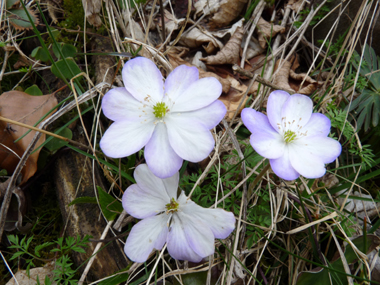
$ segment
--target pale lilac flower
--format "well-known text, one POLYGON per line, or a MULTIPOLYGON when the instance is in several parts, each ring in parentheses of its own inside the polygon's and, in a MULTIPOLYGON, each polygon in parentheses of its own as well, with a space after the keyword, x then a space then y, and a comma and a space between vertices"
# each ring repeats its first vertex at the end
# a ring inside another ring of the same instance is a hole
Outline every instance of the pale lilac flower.
POLYGON ((313 113, 313 104, 311 99, 304 95, 298 94, 290 95, 286 92, 282 91, 275 91, 270 94, 267 105, 267 116, 252 109, 247 108, 243 110, 241 116, 245 125, 252 133, 249 141, 257 153, 264 157, 269 159, 272 169, 276 175, 286 180, 292 180, 297 178, 301 175, 307 178, 320 178, 326 173, 325 164, 333 162, 341 153, 341 146, 339 142, 327 136, 330 132, 331 122, 325 115, 318 113, 313 113))
POLYGON ((175 259, 199 262, 204 258, 214 253, 214 238, 226 239, 235 228, 235 216, 231 213, 219 208, 209 209, 201 207, 188 199, 183 190, 177 199, 177 193, 179 178, 178 172, 170 178, 160 179, 152 173, 145 163, 135 169, 134 175, 136 183, 127 188, 122 198, 122 204, 127 213, 134 217, 142 220, 133 227, 129 235, 124 248, 126 255, 135 262, 145 262, 154 248, 160 251, 166 242, 169 254, 175 259))
POLYGON ((102 108, 105 115, 114 122, 105 133, 100 142, 100 147, 107 156, 114 158, 126 157, 138 151, 145 146, 144 154, 147 164, 154 174, 161 178, 171 177, 174 173, 180 169, 184 159, 193 162, 198 162, 206 158, 212 150, 215 142, 210 131, 221 121, 226 113, 226 109, 223 103, 217 100, 222 92, 222 86, 216 78, 211 77, 199 79, 198 68, 182 65, 174 69, 164 81, 160 71, 152 61, 143 57, 138 57, 127 62, 123 67, 122 74, 125 87, 112 89, 106 93, 102 101, 102 108))

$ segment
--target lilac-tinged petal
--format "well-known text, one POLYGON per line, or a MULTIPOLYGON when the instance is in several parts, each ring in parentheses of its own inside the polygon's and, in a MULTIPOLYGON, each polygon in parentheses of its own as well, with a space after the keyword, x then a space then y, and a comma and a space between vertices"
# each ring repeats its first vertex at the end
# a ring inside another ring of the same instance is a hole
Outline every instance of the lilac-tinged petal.
POLYGON ((124 250, 129 259, 135 262, 145 262, 148 258, 153 249, 161 250, 166 240, 168 233, 168 229, 167 224, 169 216, 165 214, 154 216, 142 220, 133 227, 128 237, 124 247, 124 250))
POLYGON ((228 212, 222 209, 218 208, 204 208, 198 205, 186 197, 183 192, 177 201, 179 202, 181 211, 187 214, 195 217, 202 221, 212 232, 215 238, 224 239, 228 237, 235 228, 235 218, 233 212, 228 212))
POLYGON ((289 145, 289 159, 294 169, 303 176, 310 179, 322 177, 326 173, 325 165, 320 157, 310 152, 308 147, 302 144, 297 141, 289 145))
POLYGON ((208 156, 212 150, 214 146, 215 142, 210 131, 202 124, 190 120, 186 117, 182 117, 181 114, 172 114, 165 119, 168 132, 168 136, 169 140, 171 146, 178 155, 182 158, 191 162, 198 162, 202 160, 208 156))
POLYGON ((125 88, 139 101, 153 105, 162 100, 164 93, 164 86, 162 74, 156 66, 153 61, 143 57, 138 57, 128 61, 124 66, 122 71, 122 75, 125 88))
POLYGON ((203 108, 194 111, 184 112, 180 113, 180 117, 187 118, 189 122, 191 121, 195 121, 199 123, 200 124, 204 124, 207 129, 211 129, 213 128, 220 123, 220 122, 224 117, 227 111, 226 107, 225 106, 221 101, 217 100, 215 102, 203 108))
POLYGON ((258 131, 273 133, 273 134, 278 132, 277 128, 275 129, 273 128, 269 122, 268 118, 262 113, 250 108, 244 108, 241 113, 241 117, 244 124, 248 129, 251 133, 258 131))
POLYGON ((205 256, 201 256, 194 251, 190 245, 189 241, 188 241, 184 230, 184 226, 176 213, 172 218, 170 229, 167 240, 167 248, 169 253, 174 259, 181 260, 187 260, 193 262, 200 262, 205 256))
POLYGON ((192 83, 177 99, 171 109, 174 112, 180 112, 191 111, 199 109, 205 107, 209 105, 219 98, 222 92, 222 86, 220 82, 215 78, 211 77, 207 77, 198 80, 192 83))
POLYGON ((145 164, 142 164, 135 168, 134 177, 138 186, 145 192, 152 196, 156 197, 162 200, 166 201, 165 205, 171 201, 169 200, 173 197, 176 198, 176 194, 178 186, 179 178, 179 174, 177 173, 171 177, 165 179, 161 179, 154 175, 149 167, 145 164), (172 196, 174 192, 175 196, 172 196))
POLYGON ((104 134, 100 141, 100 147, 104 153, 106 155, 113 158, 119 158, 126 157, 140 150, 150 139, 153 133, 155 126, 150 117, 148 121, 142 122, 139 118, 135 118, 134 122, 130 120, 117 121, 112 124, 107 130, 104 134))
POLYGON ((259 130, 251 134, 250 142, 255 151, 262 156, 269 159, 276 159, 283 156, 285 148, 285 144, 282 136, 275 132, 267 132, 259 130))
POLYGON ((177 98, 182 95, 191 84, 199 79, 199 73, 197 67, 190 67, 185 65, 181 65, 176 68, 170 73, 165 82, 165 95, 173 101, 176 102, 177 98))
POLYGON ((316 136, 322 136, 327 137, 330 132, 331 124, 331 123, 330 119, 323 114, 319 113, 313 113, 310 118, 310 119, 306 125, 304 125, 300 132, 304 134, 306 133, 307 137, 316 136))
POLYGON ((295 94, 290 96, 288 100, 284 103, 281 114, 282 121, 282 125, 285 130, 290 130, 294 132, 298 131, 300 127, 302 127, 307 124, 310 118, 312 113, 313 105, 312 100, 308 97, 304 95, 299 94, 295 94))
POLYGON ((139 219, 143 219, 157 214, 166 210, 166 205, 169 201, 168 198, 163 195, 152 195, 154 191, 159 192, 158 187, 148 192, 140 188, 137 184, 133 184, 127 188, 122 197, 122 203, 123 207, 128 214, 134 217, 139 219))
POLYGON ((146 113, 142 112, 143 105, 132 96, 124 87, 110 89, 105 95, 102 100, 102 109, 105 116, 110 119, 114 121, 129 120, 135 120, 135 118, 146 118, 146 113))
POLYGON ((274 173, 281 178, 287 180, 293 180, 298 178, 300 174, 297 172, 291 164, 289 156, 289 152, 288 148, 286 148, 283 156, 276 159, 271 159, 270 162, 271 167, 274 173))
POLYGON ((281 90, 276 90, 278 91, 273 91, 270 95, 268 99, 267 106, 267 112, 268 118, 270 123, 274 129, 277 129, 280 124, 281 126, 282 116, 281 118, 281 113, 284 103, 289 99, 290 95, 286 92, 281 90))
POLYGON ((310 137, 308 136, 295 141, 297 147, 300 147, 311 154, 317 156, 321 159, 323 163, 330 163, 334 161, 341 153, 341 144, 337 141, 333 139, 328 137, 316 136, 310 137))
POLYGON ((144 155, 147 163, 152 172, 159 178, 167 178, 172 176, 179 171, 182 165, 183 159, 177 155, 178 154, 174 151, 169 142, 166 125, 162 123, 158 123, 152 136, 152 137, 145 147, 144 155))

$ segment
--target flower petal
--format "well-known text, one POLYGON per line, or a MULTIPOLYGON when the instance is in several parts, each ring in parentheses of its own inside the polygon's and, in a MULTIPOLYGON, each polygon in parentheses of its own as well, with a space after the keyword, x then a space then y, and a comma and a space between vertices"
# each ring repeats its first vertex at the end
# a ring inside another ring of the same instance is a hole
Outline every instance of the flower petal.
POLYGON ((277 128, 273 128, 270 123, 267 116, 266 116, 262 113, 250 108, 244 108, 241 113, 241 117, 244 124, 249 130, 252 133, 259 131, 271 133, 278 133, 277 128))
MULTIPOLYGON (((217 100, 216 101, 209 105, 203 108, 194 111, 184 112, 180 113, 180 116, 184 118, 188 118, 188 121, 196 121, 200 124, 202 124, 209 130, 217 126, 224 117, 227 111, 226 107, 225 106, 221 101, 217 100)), ((175 113, 172 115, 176 115, 175 113)))
POLYGON ((199 219, 189 216, 180 212, 177 214, 173 214, 173 216, 168 237, 167 245, 169 253, 173 258, 180 260, 187 260, 193 262, 200 262, 205 257, 214 253, 214 237, 210 229, 203 224, 199 219))
POLYGON ((220 82, 215 78, 211 77, 207 77, 198 80, 192 83, 177 99, 175 103, 171 109, 174 112, 180 112, 191 111, 199 109, 205 107, 209 105, 219 98, 222 92, 222 86, 220 82))
MULTIPOLYGON (((129 120, 136 120, 136 118, 143 118, 140 120, 146 119, 147 115, 147 112, 143 112, 143 104, 134 98, 124 87, 110 89, 105 95, 102 100, 102 109, 105 116, 110 119, 114 121, 129 120)), ((152 115, 153 117, 153 110, 151 110, 152 115)))
POLYGON ((330 119, 323 114, 319 113, 313 113, 310 118, 310 119, 306 125, 305 124, 301 130, 301 133, 306 133, 307 137, 314 136, 322 136, 327 137, 330 132, 331 124, 331 123, 330 119))
POLYGON ((287 147, 284 152, 284 155, 276 159, 271 159, 270 162, 271 167, 274 173, 281 178, 285 180, 293 180, 298 178, 300 174, 297 172, 291 164, 289 156, 289 151, 287 147))
POLYGON ((148 193, 152 196, 159 198, 166 201, 165 205, 170 202, 171 197, 177 199, 177 192, 179 180, 179 174, 178 172, 171 177, 165 179, 161 179, 154 175, 150 169, 147 164, 142 164, 135 168, 134 177, 136 182, 140 188, 144 190, 144 192, 148 193))
POLYGON ((144 102, 150 102, 152 105, 162 100, 164 93, 164 86, 162 74, 156 66, 153 61, 143 57, 138 57, 128 61, 123 67, 122 74, 124 85, 128 92, 139 101, 144 102))
POLYGON ((129 120, 117 121, 112 124, 107 130, 104 134, 100 141, 100 146, 103 152, 109 157, 115 158, 119 158, 126 157, 140 150, 150 139, 153 133, 155 126, 153 122, 153 118, 150 118, 143 122, 139 118, 135 118, 135 120, 129 120))
POLYGON ((162 195, 152 195, 153 189, 149 192, 145 191, 136 184, 133 184, 127 188, 122 197, 122 203, 123 207, 128 214, 134 217, 139 219, 143 219, 157 214, 166 210, 166 205, 169 201, 168 198, 162 195))
POLYGON ((291 164, 295 170, 303 176, 310 179, 322 177, 326 173, 325 165, 322 160, 320 156, 315 155, 310 151, 308 147, 302 144, 298 140, 291 144, 289 144, 289 159, 291 164))
POLYGON ((300 127, 302 127, 307 124, 311 116, 313 108, 313 104, 311 99, 304 95, 299 94, 295 94, 290 96, 288 100, 284 103, 281 114, 282 121, 282 125, 285 131, 290 130, 294 132, 298 131, 300 127))
POLYGON ((202 223, 209 227, 213 234, 215 238, 224 239, 228 237, 235 228, 235 217, 232 212, 228 212, 220 208, 204 208, 198 205, 186 197, 183 191, 178 200, 179 205, 180 203, 180 208, 185 214, 192 215, 200 219, 202 223))
POLYGON ((181 167, 183 162, 182 158, 178 156, 171 146, 169 142, 168 136, 167 129, 166 125, 162 123, 157 123, 155 130, 150 140, 145 147, 144 155, 147 163, 153 174, 160 178, 167 178, 173 176, 181 167))
POLYGON ((296 141, 297 147, 301 146, 312 155, 320 157, 324 163, 330 163, 334 161, 341 153, 341 144, 337 141, 333 139, 328 137, 316 136, 311 137, 307 136, 307 137, 300 139, 296 141))
POLYGON ((166 240, 168 233, 168 229, 167 224, 169 216, 165 214, 154 216, 142 220, 133 227, 128 237, 124 247, 124 250, 129 259, 135 262, 145 262, 148 258, 153 249, 161 250, 166 240))
POLYGON ((191 67, 184 65, 180 65, 171 72, 167 78, 165 82, 165 95, 173 101, 176 102, 177 98, 182 95, 191 84, 199 79, 199 70, 195 67, 191 67))
POLYGON ((210 131, 203 124, 199 124, 198 122, 190 120, 187 116, 182 117, 181 114, 170 114, 170 116, 167 115, 165 119, 168 132, 169 141, 171 146, 180 157, 191 162, 199 162, 208 156, 214 147, 215 141, 210 131))
POLYGON ((267 113, 269 121, 273 128, 277 130, 280 125, 281 127, 282 118, 281 113, 284 103, 289 99, 290 95, 286 92, 281 90, 272 91, 268 99, 267 106, 267 113))

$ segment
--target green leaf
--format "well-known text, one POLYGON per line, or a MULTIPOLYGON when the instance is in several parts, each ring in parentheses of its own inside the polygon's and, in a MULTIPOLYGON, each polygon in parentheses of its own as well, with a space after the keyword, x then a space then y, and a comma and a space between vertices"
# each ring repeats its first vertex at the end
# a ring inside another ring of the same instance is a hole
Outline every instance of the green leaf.
POLYGON ((16 8, 18 9, 14 9, 8 10, 7 14, 9 22, 17 29, 30 29, 34 26, 30 23, 28 16, 28 13, 36 25, 38 23, 38 19, 30 9, 24 10, 24 8, 16 8))
POLYGON ((49 60, 49 56, 48 51, 39 46, 40 47, 37 47, 32 51, 31 56, 38 60, 40 60, 44 62, 48 62, 49 60))
POLYGON ((122 204, 116 199, 112 196, 103 190, 101 187, 97 186, 99 198, 100 205, 103 213, 106 218, 106 219, 110 221, 115 219, 117 215, 121 213, 123 210, 122 204))
POLYGON ((96 197, 91 197, 85 196, 87 197, 79 197, 75 199, 70 203, 67 205, 70 206, 77 204, 87 204, 85 203, 97 204, 97 200, 96 197))
POLYGON ((17 251, 19 252, 14 253, 12 257, 9 259, 11 260, 15 259, 20 256, 24 254, 24 252, 22 251, 17 251))
POLYGON ((70 44, 65 44, 67 43, 63 44, 61 51, 64 57, 66 58, 70 57, 74 57, 75 56, 77 51, 76 47, 70 44))
POLYGON ((5 169, 1 169, 0 172, 0 176, 6 176, 7 174, 7 170, 5 169))
POLYGON ((67 58, 57 61, 51 68, 52 73, 59 78, 69 80, 81 72, 80 68, 78 66, 72 58, 67 58))
MULTIPOLYGON (((51 152, 53 152, 68 144, 67 142, 57 138, 53 137, 49 142, 45 144, 45 147, 51 152)), ((65 128, 58 132, 56 131, 59 129, 57 129, 53 132, 56 133, 56 134, 69 139, 72 139, 72 132, 69 128, 65 128)), ((49 137, 51 136, 46 136, 49 137)))
POLYGON ((42 90, 41 92, 40 88, 36 85, 35 84, 27 88, 24 92, 30 95, 35 96, 39 96, 43 95, 42 90))
POLYGON ((127 273, 121 273, 123 274, 116 275, 109 278, 98 283, 98 285, 116 285, 121 284, 127 281, 129 277, 129 274, 127 273))

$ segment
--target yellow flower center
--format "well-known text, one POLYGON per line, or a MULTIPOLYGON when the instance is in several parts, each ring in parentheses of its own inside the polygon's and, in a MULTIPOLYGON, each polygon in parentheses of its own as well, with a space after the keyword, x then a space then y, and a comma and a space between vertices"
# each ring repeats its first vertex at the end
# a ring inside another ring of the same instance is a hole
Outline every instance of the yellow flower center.
POLYGON ((296 133, 290 130, 287 130, 284 135, 284 141, 287 143, 289 143, 293 141, 296 137, 297 136, 296 133))
POLYGON ((156 118, 161 119, 165 116, 168 110, 168 108, 165 103, 161 102, 158 102, 153 108, 153 114, 154 114, 156 118))
POLYGON ((170 202, 171 203, 166 204, 166 211, 167 215, 168 213, 172 213, 177 212, 179 205, 175 200, 173 197, 170 202))

